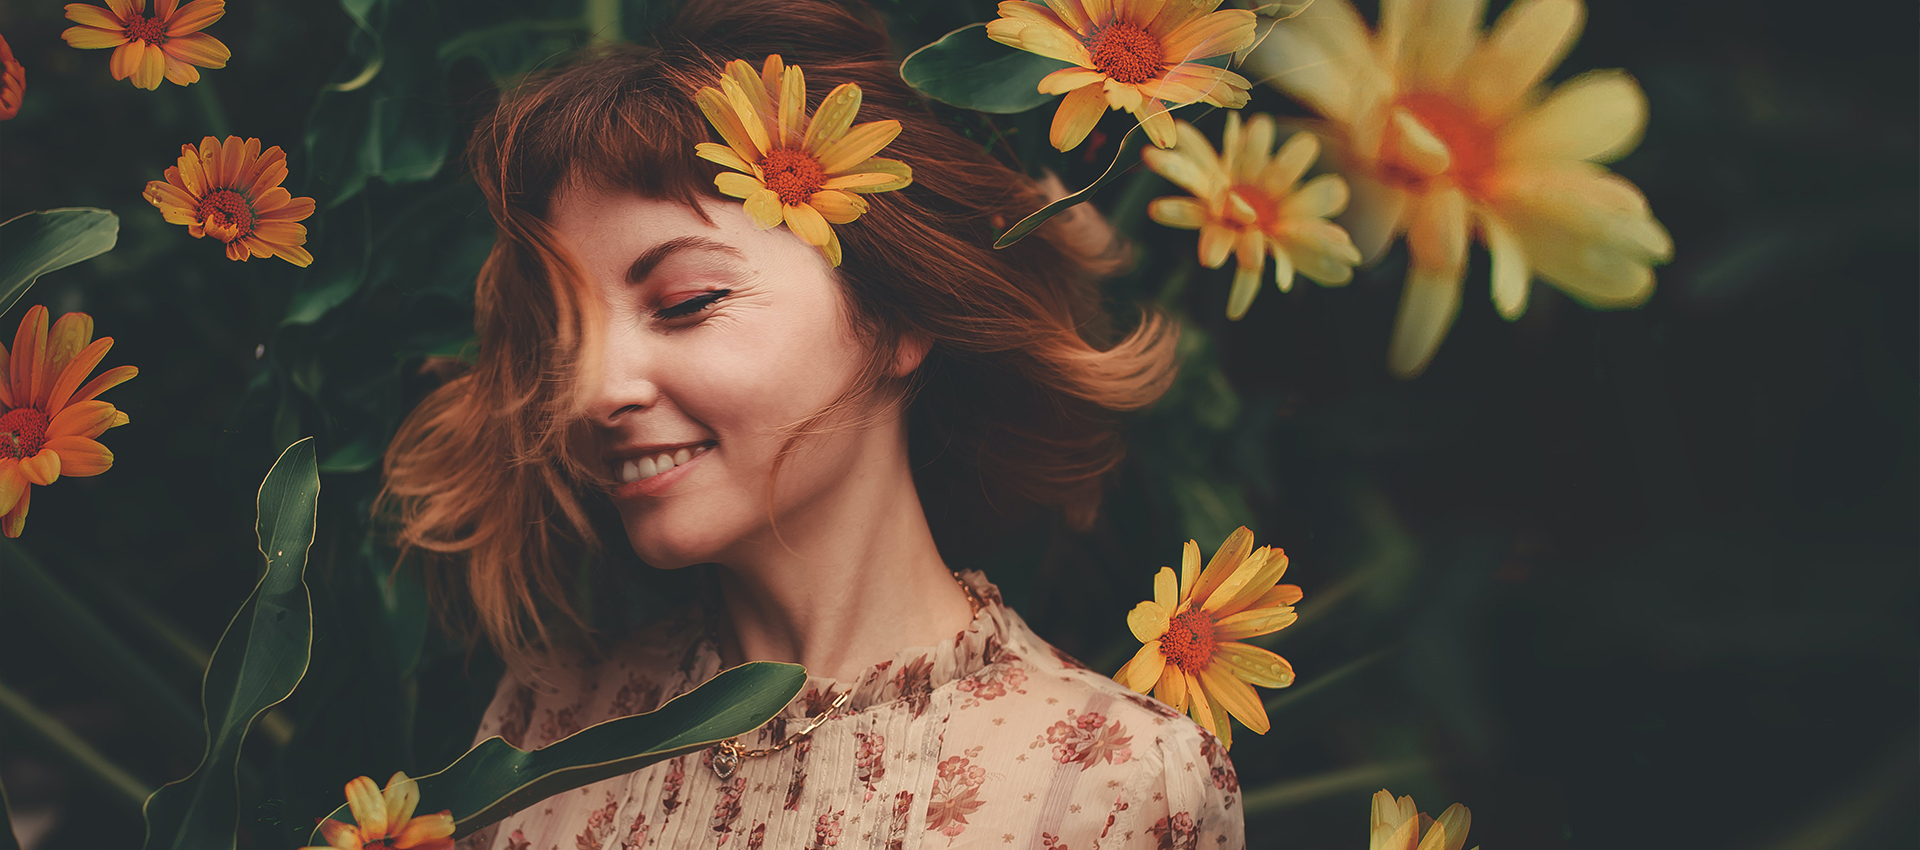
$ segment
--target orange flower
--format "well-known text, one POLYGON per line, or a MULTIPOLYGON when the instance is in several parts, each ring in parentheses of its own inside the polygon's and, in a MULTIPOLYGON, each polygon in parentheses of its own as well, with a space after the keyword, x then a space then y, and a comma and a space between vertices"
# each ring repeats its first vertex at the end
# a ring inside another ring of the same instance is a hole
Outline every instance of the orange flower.
POLYGON ((1515 320, 1525 311, 1532 279, 1537 275, 1591 308, 1620 308, 1642 305, 1654 289, 1653 266, 1671 260, 1674 244, 1637 187, 1600 164, 1621 158, 1639 143, 1649 113, 1645 95, 1630 75, 1618 70, 1588 72, 1546 91, 1542 83, 1579 37, 1586 11, 1581 0, 1515 0, 1487 33, 1481 34, 1484 1, 1446 0, 1384 4, 1378 32, 1371 29, 1346 0, 1324 0, 1278 26, 1248 63, 1274 73, 1275 84, 1320 113, 1354 195, 1346 223, 1364 258, 1377 259, 1401 232, 1408 238, 1409 270, 1388 356, 1391 371, 1408 378, 1424 371, 1458 314, 1470 245, 1476 238, 1488 247, 1492 301, 1503 318, 1515 320))
POLYGON ((231 55, 228 47, 212 36, 199 31, 224 16, 225 0, 195 0, 180 8, 177 0, 154 0, 153 15, 144 14, 148 0, 107 0, 108 8, 76 3, 66 5, 66 17, 81 25, 64 30, 62 36, 70 46, 83 49, 115 48, 110 63, 114 80, 132 78, 135 87, 154 90, 163 78, 183 86, 200 80, 198 67, 223 68, 231 55))
POLYGON ((208 135, 198 149, 184 144, 177 165, 166 169, 166 181, 149 181, 143 197, 161 210, 167 223, 186 225, 196 239, 210 234, 226 243, 228 259, 241 261, 276 256, 303 268, 312 262, 312 255, 302 247, 306 239, 306 226, 297 223, 315 212, 313 198, 295 198, 280 184, 288 174, 285 154, 278 145, 260 153, 260 140, 228 136, 223 144, 208 135))
POLYGON ((301 850, 362 850, 366 848, 392 848, 396 850, 452 850, 455 827, 450 810, 414 817, 413 813, 419 801, 417 782, 396 771, 383 791, 367 776, 358 777, 345 786, 345 793, 357 826, 327 818, 319 827, 329 844, 325 846, 301 848, 301 850))
POLYGON ((1155 577, 1154 599, 1139 604, 1127 615, 1128 626, 1144 646, 1113 678, 1140 693, 1147 692, 1177 710, 1186 712, 1231 747, 1230 715, 1260 735, 1270 729, 1264 706, 1251 686, 1286 687, 1294 681, 1294 671, 1284 657, 1238 640, 1270 633, 1292 624, 1298 618, 1291 606, 1303 597, 1299 586, 1277 584, 1289 564, 1283 551, 1266 547, 1252 551, 1253 534, 1243 526, 1228 537, 1202 572, 1198 542, 1189 540, 1183 551, 1182 571, 1177 579, 1172 569, 1163 567, 1155 577))
POLYGON ((720 79, 721 88, 704 87, 695 95, 700 108, 728 144, 699 143, 698 156, 742 173, 720 173, 714 181, 723 194, 745 200, 744 209, 762 230, 783 223, 802 240, 821 249, 833 267, 843 259, 840 242, 829 224, 849 224, 869 209, 861 194, 891 191, 912 184, 911 168, 901 161, 873 156, 900 135, 900 122, 890 119, 854 125, 863 92, 856 84, 841 84, 828 93, 811 119, 807 119, 804 75, 798 66, 785 66, 779 54, 772 54, 757 75, 745 60, 730 61, 720 79))
POLYGON ((1462 850, 1471 821, 1470 810, 1462 804, 1454 803, 1437 820, 1417 811, 1411 796, 1396 798, 1388 790, 1382 789, 1372 797, 1372 809, 1369 850, 1462 850))
POLYGON ((1053 72, 1039 82, 1040 93, 1066 95, 1055 114, 1049 141, 1062 152, 1077 147, 1108 109, 1127 109, 1139 120, 1156 146, 1166 149, 1177 141, 1169 108, 1199 101, 1235 109, 1247 104, 1249 82, 1239 74, 1193 61, 1232 53, 1248 46, 1255 39, 1255 13, 1243 9, 1217 10, 1221 0, 1046 0, 1046 4, 1008 0, 999 4, 1000 18, 988 23, 986 32, 997 42, 1078 66, 1053 72))
POLYGON ((16 116, 21 106, 24 94, 25 80, 24 68, 15 58, 4 37, 0 37, 0 120, 9 120, 16 116))
POLYGON ((0 532, 13 539, 21 534, 29 507, 31 485, 50 485, 61 476, 84 477, 101 474, 112 466, 113 454, 95 439, 106 430, 129 422, 127 415, 106 402, 95 400, 100 393, 135 376, 139 370, 131 366, 115 367, 82 384, 112 346, 113 338, 92 339, 93 321, 87 313, 66 313, 48 330, 48 309, 37 304, 24 315, 10 353, 0 348, 0 461, 0 532))

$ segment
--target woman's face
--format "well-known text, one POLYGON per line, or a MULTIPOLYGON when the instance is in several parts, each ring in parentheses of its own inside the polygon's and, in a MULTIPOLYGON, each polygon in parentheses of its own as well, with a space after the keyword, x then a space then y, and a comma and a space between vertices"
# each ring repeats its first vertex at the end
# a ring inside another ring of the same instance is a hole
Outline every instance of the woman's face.
MULTIPOLYGON (((770 542, 767 485, 785 427, 799 423, 847 391, 868 354, 848 321, 837 282, 823 257, 785 229, 758 230, 736 202, 702 199, 710 224, 685 205, 624 192, 581 187, 560 193, 550 209, 551 223, 573 252, 605 306, 603 359, 585 391, 592 444, 580 453, 600 462, 614 484, 610 492, 636 553, 654 567, 671 568, 750 557, 756 543, 770 542)), ((782 468, 772 507, 784 537, 807 525, 811 509, 833 503, 836 489, 859 485, 859 472, 890 432, 878 427, 807 436, 782 468)))

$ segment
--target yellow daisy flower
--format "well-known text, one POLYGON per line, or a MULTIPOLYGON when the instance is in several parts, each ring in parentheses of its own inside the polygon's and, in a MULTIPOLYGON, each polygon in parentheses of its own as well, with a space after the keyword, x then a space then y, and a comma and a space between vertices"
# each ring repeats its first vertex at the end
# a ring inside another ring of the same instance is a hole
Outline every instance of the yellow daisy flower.
POLYGON ((311 264, 313 257, 303 246, 307 235, 305 226, 298 223, 312 215, 316 207, 313 197, 294 198, 280 183, 289 175, 284 152, 277 145, 260 152, 260 140, 228 136, 223 143, 208 135, 197 148, 184 144, 177 165, 166 169, 164 181, 149 181, 142 196, 162 211, 167 223, 186 225, 195 239, 210 235, 226 243, 227 258, 239 261, 277 256, 302 268, 311 264))
POLYGON ((1405 378, 1423 372, 1457 315, 1469 244, 1476 234, 1491 256, 1492 300, 1509 321, 1524 313, 1531 279, 1537 275, 1593 308, 1635 307, 1651 296, 1654 266, 1672 259, 1673 243, 1636 187, 1602 166, 1636 147, 1647 120, 1647 101, 1633 77, 1620 70, 1588 72, 1544 93, 1540 84, 1578 38, 1586 10, 1580 0, 1516 0, 1482 38, 1483 0, 1435 0, 1385 4, 1379 32, 1371 31, 1347 0, 1320 0, 1277 29, 1248 62, 1326 118, 1355 197, 1348 224, 1364 257, 1376 259, 1401 232, 1407 235, 1411 264, 1389 352, 1389 366, 1405 378))
POLYGON ((1024 0, 1006 0, 997 6, 1001 17, 987 24, 988 36, 1006 45, 1076 65, 1047 75, 1037 87, 1044 94, 1065 94, 1049 132, 1052 145, 1063 152, 1078 146, 1108 109, 1126 109, 1140 121, 1154 144, 1165 149, 1177 142, 1169 108, 1199 102, 1236 109, 1247 104, 1250 83, 1237 73, 1194 61, 1237 52, 1254 42, 1256 16, 1244 9, 1216 10, 1222 0, 1046 0, 1045 5, 1024 0))
POLYGON ((65 17, 79 24, 64 31, 62 37, 70 46, 83 49, 114 48, 109 67, 115 80, 131 78, 136 87, 155 90, 163 78, 183 86, 199 81, 198 67, 224 68, 231 51, 215 37, 199 31, 223 17, 226 0, 194 0, 181 7, 177 0, 154 0, 153 14, 145 14, 148 0, 107 0, 107 8, 79 3, 67 4, 65 17))
POLYGON ((1128 614, 1128 626, 1144 646, 1113 678, 1137 692, 1153 691, 1153 696, 1177 710, 1187 713, 1231 747, 1230 715, 1260 735, 1270 728, 1263 704, 1250 685, 1287 688, 1294 680, 1293 668, 1283 657, 1239 640, 1278 631, 1298 619, 1292 606, 1303 597, 1298 585, 1277 585, 1289 562, 1283 551, 1266 547, 1252 551, 1253 534, 1243 526, 1228 537, 1202 572, 1198 542, 1189 540, 1183 551, 1182 570, 1177 579, 1172 569, 1163 567, 1155 577, 1153 600, 1142 602, 1128 614))
POLYGON ((455 826, 450 810, 413 817, 419 798, 417 782, 398 771, 390 779, 384 790, 375 785, 371 777, 361 776, 345 785, 346 796, 357 825, 349 825, 329 818, 320 824, 322 833, 329 844, 325 846, 305 847, 300 850, 362 850, 366 848, 393 848, 397 850, 453 850, 455 826))
POLYGON ((113 466, 113 453, 95 439, 108 429, 128 423, 129 417, 109 403, 95 400, 104 391, 134 377, 139 371, 130 365, 113 368, 88 381, 88 377, 114 343, 111 337, 93 339, 93 320, 85 313, 66 313, 48 331, 48 309, 36 304, 23 317, 10 352, 0 345, 0 439, 0 533, 15 539, 22 534, 33 485, 48 486, 61 477, 86 477, 100 474, 113 466))
POLYGON ((1372 797, 1372 809, 1369 850, 1460 850, 1464 846, 1471 819, 1469 808, 1457 803, 1452 805, 1437 820, 1417 811, 1412 796, 1396 798, 1384 788, 1372 797))
POLYGON ((1149 147, 1142 155, 1148 167, 1192 193, 1193 197, 1168 196, 1155 199, 1147 209, 1152 220, 1167 226, 1200 231, 1199 261, 1209 268, 1219 268, 1232 253, 1239 263, 1226 309, 1229 319, 1240 320, 1257 294, 1268 255, 1274 258, 1276 283, 1282 292, 1290 291, 1295 270, 1327 286, 1348 283, 1361 257, 1345 230, 1325 218, 1343 211, 1348 201, 1348 185, 1338 175, 1322 175, 1296 188, 1296 183, 1319 154, 1319 141, 1309 133, 1295 133, 1274 153, 1275 123, 1267 114, 1254 115, 1243 128, 1238 111, 1229 112, 1223 142, 1224 159, 1216 153, 1204 135, 1185 121, 1176 122, 1177 146, 1164 150, 1149 147))
POLYGON ((785 66, 779 54, 769 55, 758 75, 744 59, 731 61, 720 78, 720 88, 704 87, 695 95, 699 107, 728 144, 699 143, 698 156, 741 173, 719 173, 714 182, 723 195, 744 199, 744 209, 762 230, 786 223, 790 231, 810 245, 819 247, 833 266, 841 265, 842 247, 830 224, 849 224, 868 210, 862 194, 892 191, 912 184, 911 168, 901 161, 873 156, 900 135, 901 125, 892 119, 853 125, 863 96, 858 84, 841 84, 828 93, 811 119, 807 118, 804 74, 798 66, 785 66))

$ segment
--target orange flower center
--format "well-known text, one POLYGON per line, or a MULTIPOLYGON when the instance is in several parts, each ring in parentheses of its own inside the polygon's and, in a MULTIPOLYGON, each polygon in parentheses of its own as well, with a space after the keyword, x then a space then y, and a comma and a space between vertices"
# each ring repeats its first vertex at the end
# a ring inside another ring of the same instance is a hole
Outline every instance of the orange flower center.
POLYGON ((1172 663, 1188 674, 1197 674, 1210 663, 1216 644, 1213 621, 1206 611, 1196 608, 1191 608, 1174 616, 1167 631, 1161 638, 1161 650, 1168 663, 1172 663))
POLYGON ((825 174, 819 162, 803 150, 779 149, 768 153, 762 164, 766 186, 777 194, 785 205, 791 206, 807 203, 815 192, 819 191, 825 181, 825 174))
POLYGON ((252 234, 255 226, 255 216, 251 205, 241 193, 231 189, 217 189, 208 193, 200 202, 196 211, 197 217, 203 221, 207 232, 224 242, 229 242, 252 234))
POLYGON ((1158 39, 1138 24, 1116 21, 1101 29, 1092 37, 1089 47, 1095 69, 1109 78, 1127 84, 1142 84, 1159 78, 1165 73, 1163 45, 1158 39))
POLYGON ((24 459, 33 457, 43 448, 47 438, 46 430, 50 420, 44 412, 32 407, 21 407, 9 411, 0 417, 0 457, 24 459))
POLYGON ((124 22, 125 32, 129 38, 142 40, 157 47, 167 41, 166 23, 156 17, 148 17, 136 12, 128 15, 124 22))
POLYGON ((1497 135, 1477 114, 1443 95, 1429 92, 1412 92, 1399 97, 1393 108, 1406 110, 1444 149, 1448 160, 1446 167, 1435 171, 1430 141, 1411 139, 1409 130, 1390 120, 1382 141, 1379 158, 1385 179, 1403 189, 1418 191, 1427 181, 1445 175, 1470 192, 1479 194, 1495 163, 1497 135))
POLYGON ((1238 226, 1256 225, 1263 231, 1272 233, 1272 227, 1278 222, 1278 207, 1267 194, 1254 186, 1242 184, 1231 187, 1228 191, 1229 199, 1236 198, 1245 203, 1253 212, 1252 218, 1229 201, 1226 210, 1226 215, 1229 221, 1238 226))

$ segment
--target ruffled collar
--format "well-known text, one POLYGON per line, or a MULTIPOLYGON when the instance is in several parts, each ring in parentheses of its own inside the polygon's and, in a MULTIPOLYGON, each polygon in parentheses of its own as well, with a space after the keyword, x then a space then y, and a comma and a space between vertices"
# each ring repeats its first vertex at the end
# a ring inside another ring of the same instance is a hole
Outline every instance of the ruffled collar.
MULTIPOLYGON (((935 689, 971 676, 1010 657, 1009 648, 1015 641, 1017 615, 1007 608, 998 589, 978 571, 971 570, 957 574, 985 603, 966 628, 936 645, 901 649, 891 658, 869 667, 852 682, 811 674, 794 700, 777 717, 780 726, 810 718, 827 710, 836 697, 850 688, 854 692, 835 716, 843 716, 899 701, 916 715, 926 711, 935 689)), ((720 653, 711 628, 716 615, 707 605, 695 650, 701 661, 693 681, 702 681, 720 671, 720 653)))

